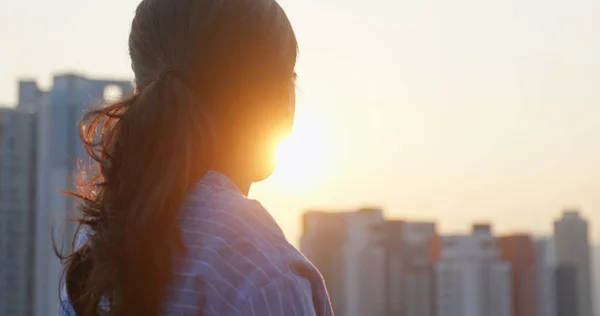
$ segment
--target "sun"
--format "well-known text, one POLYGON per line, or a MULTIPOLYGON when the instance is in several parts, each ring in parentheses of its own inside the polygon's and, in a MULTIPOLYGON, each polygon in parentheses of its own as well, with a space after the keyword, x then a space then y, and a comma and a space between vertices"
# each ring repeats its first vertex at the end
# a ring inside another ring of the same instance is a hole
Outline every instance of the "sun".
POLYGON ((276 151, 276 169, 271 179, 281 184, 290 186, 293 188, 305 188, 316 185, 323 179, 330 157, 330 151, 331 147, 328 141, 326 130, 323 125, 317 124, 317 122, 308 118, 297 118, 292 134, 288 137, 281 141, 276 151))

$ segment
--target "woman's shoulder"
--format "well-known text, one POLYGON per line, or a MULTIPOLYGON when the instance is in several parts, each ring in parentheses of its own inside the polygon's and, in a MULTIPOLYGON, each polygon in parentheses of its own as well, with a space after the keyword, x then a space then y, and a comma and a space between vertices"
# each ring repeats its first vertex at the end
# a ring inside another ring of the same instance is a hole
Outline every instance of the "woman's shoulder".
MULTIPOLYGON (((209 237, 204 243, 187 244, 188 248, 178 267, 170 293, 175 301, 182 301, 188 306, 195 306, 212 309, 221 312, 239 310, 259 294, 267 291, 273 291, 273 287, 298 286, 297 290, 308 294, 314 289, 319 293, 326 293, 321 275, 294 247, 286 243, 274 243, 270 245, 264 241, 248 235, 241 235, 236 237, 229 236, 216 238, 209 237)), ((167 307, 179 312, 180 306, 167 303, 167 307)))
POLYGON ((237 201, 229 200, 225 203, 204 203, 202 207, 213 207, 218 209, 200 210, 204 217, 181 217, 181 234, 186 250, 180 261, 179 269, 176 273, 176 288, 192 287, 195 291, 203 293, 199 296, 208 300, 207 304, 221 304, 225 301, 234 306, 241 304, 258 291, 284 279, 296 278, 310 284, 323 282, 320 274, 301 253, 286 240, 280 228, 260 203, 245 198, 237 201))
POLYGON ((278 242, 285 241, 284 235, 277 223, 270 214, 258 201, 247 198, 238 192, 225 190, 216 192, 201 192, 190 195, 179 216, 179 224, 184 243, 192 245, 199 242, 205 243, 210 240, 217 245, 229 245, 246 242, 261 243, 261 241, 278 242))
POLYGON ((197 261, 195 269, 203 275, 225 275, 237 282, 246 281, 259 285, 281 275, 311 271, 313 268, 309 261, 294 247, 287 241, 282 231, 268 211, 257 201, 246 198, 242 195, 225 192, 218 193, 204 196, 187 205, 188 209, 180 217, 180 230, 183 242, 187 250, 185 259, 191 262, 197 261))

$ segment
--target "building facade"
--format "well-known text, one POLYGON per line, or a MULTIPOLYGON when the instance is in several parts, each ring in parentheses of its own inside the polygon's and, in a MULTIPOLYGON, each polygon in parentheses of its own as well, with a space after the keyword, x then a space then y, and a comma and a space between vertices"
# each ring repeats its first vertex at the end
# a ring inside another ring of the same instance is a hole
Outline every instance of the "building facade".
POLYGON ((345 298, 347 286, 345 276, 344 246, 346 238, 346 224, 343 215, 335 213, 317 212, 309 212, 304 214, 303 219, 303 235, 300 242, 300 246, 303 252, 319 270, 324 278, 333 308, 336 314, 345 315, 345 298))
POLYGON ((552 239, 535 239, 536 265, 535 269, 537 277, 536 281, 537 287, 537 300, 536 298, 537 312, 537 316, 556 316, 556 300, 555 283, 554 252, 552 239))
POLYGON ((85 110, 93 106, 100 106, 105 100, 105 90, 117 87, 126 95, 132 91, 132 84, 128 81, 97 80, 71 74, 54 76, 52 89, 41 93, 27 83, 21 97, 32 101, 23 104, 24 108, 37 99, 38 104, 37 109, 37 163, 36 218, 35 225, 36 237, 34 254, 35 258, 35 276, 34 315, 38 316, 55 315, 58 308, 57 300, 62 268, 61 263, 54 254, 51 236, 53 236, 59 250, 66 253, 70 252, 71 242, 77 228, 70 219, 74 218, 76 201, 58 193, 65 190, 70 191, 75 189, 76 172, 78 164, 86 161, 86 155, 78 136, 78 122, 85 110))
POLYGON ((340 213, 308 212, 304 218, 304 233, 301 240, 301 250, 315 265, 322 272, 331 296, 334 312, 339 316, 360 316, 364 315, 385 316, 385 274, 383 270, 385 255, 384 248, 381 244, 381 237, 377 230, 384 222, 382 209, 365 208, 357 211, 340 213), (327 232, 327 227, 333 228, 334 232, 327 232))
POLYGON ((593 297, 594 305, 594 310, 596 314, 595 316, 600 316, 600 245, 595 245, 592 249, 592 267, 593 265, 592 273, 594 277, 594 280, 592 288, 594 289, 594 299, 593 297))
POLYGON ((510 264, 502 259, 496 238, 492 234, 490 225, 474 225, 472 233, 468 235, 445 236, 441 238, 439 261, 436 267, 437 295, 437 304, 436 316, 509 316, 513 314, 511 274, 510 264))
POLYGON ((32 311, 33 283, 34 218, 35 196, 35 114, 20 109, 10 108, 2 108, 0 112, 0 315, 7 316, 22 316, 31 315, 32 311))
POLYGON ((557 316, 565 316, 580 315, 580 309, 578 291, 578 285, 577 281, 578 277, 578 273, 575 267, 568 265, 560 265, 556 267, 555 273, 556 287, 555 285, 557 299, 556 312, 557 316))
POLYGON ((532 238, 528 235, 512 235, 499 238, 499 244, 502 258, 511 265, 511 272, 513 312, 513 316, 537 316, 537 300, 538 296, 537 292, 536 249, 532 238))
POLYGON ((587 220, 581 217, 577 211, 568 210, 563 213, 562 218, 554 222, 554 235, 556 258, 557 311, 560 315, 562 311, 573 312, 572 299, 569 295, 561 295, 565 288, 575 285, 576 301, 575 305, 576 313, 570 315, 587 316, 594 316, 592 301, 592 283, 590 248, 588 226, 587 220), (569 278, 575 278, 571 281, 569 278))
POLYGON ((385 264, 385 274, 386 316, 433 316, 435 311, 435 269, 429 254, 429 244, 436 235, 436 227, 434 223, 398 221, 388 221, 382 226, 383 242, 386 251, 385 264))

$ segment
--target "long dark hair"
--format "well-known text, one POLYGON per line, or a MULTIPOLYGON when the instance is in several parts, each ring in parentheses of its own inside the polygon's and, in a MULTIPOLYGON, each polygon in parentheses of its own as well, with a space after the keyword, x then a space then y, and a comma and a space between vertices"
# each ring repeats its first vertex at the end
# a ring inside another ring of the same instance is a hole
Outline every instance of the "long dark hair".
MULTIPOLYGON (((70 255, 65 257, 65 283, 69 300, 77 315, 158 315, 172 274, 173 259, 186 251, 180 239, 177 223, 179 209, 193 185, 218 163, 228 159, 230 154, 243 149, 250 157, 249 144, 259 145, 256 139, 264 138, 278 122, 289 118, 289 98, 293 85, 297 46, 295 35, 284 11, 274 0, 143 0, 137 8, 130 35, 129 46, 136 87, 133 95, 111 105, 90 110, 81 121, 80 136, 87 152, 92 159, 91 173, 72 195, 81 201, 78 221, 88 236, 87 242, 70 255)), ((246 165, 240 168, 262 168, 256 165, 258 158, 249 157, 246 165)))

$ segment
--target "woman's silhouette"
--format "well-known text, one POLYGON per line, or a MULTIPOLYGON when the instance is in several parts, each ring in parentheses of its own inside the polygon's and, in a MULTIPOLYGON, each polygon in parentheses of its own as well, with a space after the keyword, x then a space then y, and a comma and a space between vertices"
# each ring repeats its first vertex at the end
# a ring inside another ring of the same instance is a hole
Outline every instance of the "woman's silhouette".
POLYGON ((289 21, 281 7, 273 0, 143 0, 137 9, 130 34, 129 47, 136 88, 133 95, 117 103, 90 111, 82 120, 81 137, 89 155, 93 158, 92 175, 74 195, 81 200, 80 223, 83 229, 77 250, 65 259, 65 289, 61 297, 61 315, 279 315, 333 315, 325 288, 319 272, 286 241, 279 227, 260 203, 246 198, 252 183, 265 179, 272 173, 274 150, 279 139, 291 130, 294 113, 294 89, 297 42, 289 21))

